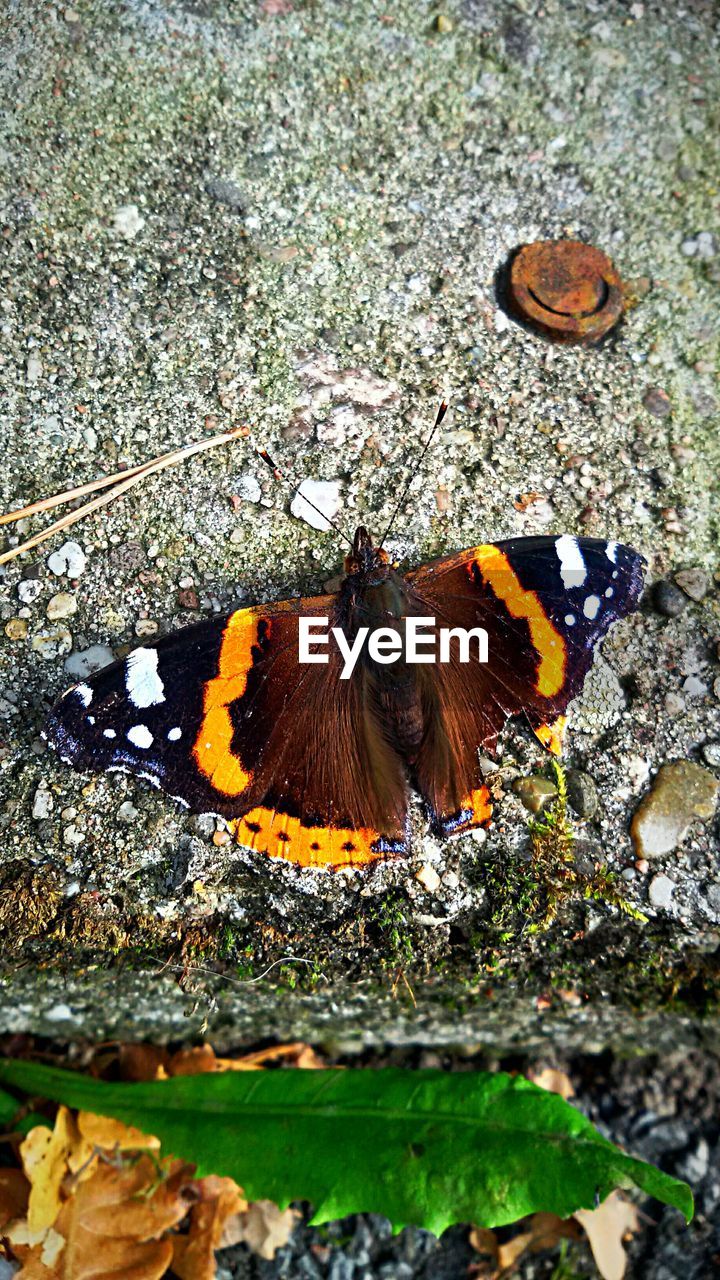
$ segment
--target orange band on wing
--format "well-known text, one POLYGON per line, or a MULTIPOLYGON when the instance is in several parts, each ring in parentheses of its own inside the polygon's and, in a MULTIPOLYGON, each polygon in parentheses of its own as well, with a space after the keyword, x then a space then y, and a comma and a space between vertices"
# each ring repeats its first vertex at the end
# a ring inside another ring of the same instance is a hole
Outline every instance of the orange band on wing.
POLYGON ((270 808, 258 807, 228 824, 238 843, 250 849, 287 860, 303 867, 324 867, 361 866, 400 853, 404 846, 401 840, 385 839, 371 829, 346 829, 317 826, 305 826, 299 819, 270 808))
POLYGON ((474 828, 488 826, 492 815, 492 805, 488 789, 484 785, 473 790, 462 802, 458 810, 451 813, 431 813, 431 828, 437 833, 447 836, 463 833, 474 828))
MULTIPOLYGON (((214 788, 226 795, 239 795, 247 788, 251 775, 244 768, 241 761, 231 750, 234 731, 229 708, 231 704, 241 698, 246 691, 248 674, 253 664, 252 648, 257 643, 259 622, 264 616, 261 609, 252 607, 236 611, 231 615, 224 630, 218 662, 218 674, 206 684, 204 690, 203 720, 193 749, 194 759, 199 769, 211 782, 214 788)), ((264 619, 269 632, 270 621, 264 619)))
POLYGON ((567 717, 561 714, 553 722, 539 725, 534 731, 540 742, 550 750, 554 755, 559 756, 563 753, 564 735, 567 723, 567 717))
POLYGON ((529 625, 530 638, 539 658, 535 684, 537 691, 545 697, 551 698, 560 691, 564 684, 566 665, 566 648, 563 638, 547 616, 536 593, 523 588, 506 555, 495 546, 488 544, 475 548, 474 558, 467 567, 470 574, 476 564, 484 581, 490 586, 497 598, 501 600, 514 618, 525 619, 529 625))

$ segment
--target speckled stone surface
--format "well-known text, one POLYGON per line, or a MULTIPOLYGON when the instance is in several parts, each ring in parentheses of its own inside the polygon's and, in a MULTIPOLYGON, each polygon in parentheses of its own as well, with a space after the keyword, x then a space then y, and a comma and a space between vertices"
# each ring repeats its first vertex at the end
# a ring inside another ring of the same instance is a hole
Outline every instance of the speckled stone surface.
MULTIPOLYGON (((704 760, 702 746, 720 739, 717 477, 718 71, 715 5, 459 1, 441 7, 451 29, 437 31, 435 7, 416 3, 79 3, 71 9, 28 3, 8 14, 3 64, 2 327, 3 436, 0 500, 5 511, 243 421, 296 480, 324 480, 341 498, 343 521, 384 528, 408 458, 415 478, 390 546, 406 565, 495 536, 558 531, 623 538, 647 555, 650 581, 701 569, 709 589, 668 618, 651 601, 612 632, 572 722, 567 760, 595 780, 599 808, 575 829, 589 866, 607 865, 646 924, 578 890, 547 931, 533 934, 521 892, 529 851, 527 815, 511 788, 514 777, 544 768, 541 752, 520 730, 507 733, 494 826, 486 840, 432 841, 416 811, 413 857, 360 876, 301 875, 237 851, 209 819, 189 817, 135 780, 75 775, 44 750, 39 734, 46 709, 97 645, 121 655, 138 640, 245 602, 319 591, 341 568, 342 544, 290 514, 291 499, 241 441, 162 475, 5 569, 0 584, 0 926, 4 929, 0 1026, 78 1034, 234 1035, 323 1034, 361 1040, 484 1038, 510 1044, 546 1034, 629 1044, 654 1035, 694 1042, 718 1035, 703 994, 720 933, 718 819, 693 825, 678 848, 653 862, 676 886, 665 907, 651 904, 647 866, 636 865, 628 824, 660 765, 672 759, 704 760), (634 302, 619 330, 596 349, 557 348, 513 323, 497 303, 497 274, 516 245, 559 235, 596 242, 619 268, 634 302), (438 442, 418 464, 421 441, 444 392, 453 402, 438 442), (510 917, 498 908, 498 882, 519 884, 510 917), (77 544, 72 577, 53 556, 68 539, 77 544)), ((4 533, 29 537, 40 519, 4 533)))

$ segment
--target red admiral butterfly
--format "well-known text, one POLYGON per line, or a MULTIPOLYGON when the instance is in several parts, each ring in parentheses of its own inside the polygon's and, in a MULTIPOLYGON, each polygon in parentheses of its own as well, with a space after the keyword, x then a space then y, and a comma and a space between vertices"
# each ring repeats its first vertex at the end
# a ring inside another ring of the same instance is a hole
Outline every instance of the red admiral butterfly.
POLYGON ((65 693, 49 716, 45 735, 64 761, 80 769, 130 771, 147 779, 193 810, 226 816, 240 845, 305 866, 360 865, 408 851, 408 775, 423 798, 433 831, 444 836, 489 824, 491 808, 477 753, 492 752, 506 718, 523 713, 542 743, 558 753, 565 709, 581 689, 597 643, 613 622, 635 609, 642 586, 644 560, 636 551, 615 542, 570 537, 528 537, 482 545, 436 560, 401 577, 363 527, 357 529, 338 593, 239 609, 223 620, 207 620, 139 648, 65 693), (433 618, 435 628, 485 628, 489 661, 460 662, 456 647, 446 663, 412 665, 402 658, 390 665, 373 660, 365 649, 349 680, 341 678, 344 662, 337 647, 329 646, 327 665, 303 665, 299 659, 300 618, 326 619, 353 643, 361 626, 390 628, 402 636, 407 618, 433 618))

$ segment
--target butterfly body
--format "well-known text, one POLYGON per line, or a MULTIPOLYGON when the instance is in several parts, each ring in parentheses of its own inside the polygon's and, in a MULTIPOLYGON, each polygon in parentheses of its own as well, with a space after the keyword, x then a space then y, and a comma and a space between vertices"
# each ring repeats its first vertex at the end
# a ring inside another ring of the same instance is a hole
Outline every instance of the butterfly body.
POLYGON ((488 824, 492 812, 477 753, 491 753, 507 717, 523 713, 543 743, 552 746, 568 703, 580 691, 597 643, 613 621, 635 609, 642 585, 643 559, 632 549, 600 540, 542 537, 487 544, 440 559, 402 576, 363 527, 357 530, 338 594, 258 605, 178 631, 141 648, 68 691, 52 709, 45 733, 68 764, 97 771, 119 769, 142 775, 195 811, 212 811, 231 820, 239 844, 305 866, 361 865, 408 851, 408 785, 421 792, 433 831, 445 835, 488 824), (423 621, 432 643, 447 629, 481 630, 487 638, 487 661, 464 657, 458 643, 449 642, 447 661, 410 660, 409 632, 423 621), (302 626, 328 632, 316 658, 302 662, 302 626), (340 651, 359 647, 352 670, 340 651), (370 639, 382 630, 385 643, 373 649, 370 639))

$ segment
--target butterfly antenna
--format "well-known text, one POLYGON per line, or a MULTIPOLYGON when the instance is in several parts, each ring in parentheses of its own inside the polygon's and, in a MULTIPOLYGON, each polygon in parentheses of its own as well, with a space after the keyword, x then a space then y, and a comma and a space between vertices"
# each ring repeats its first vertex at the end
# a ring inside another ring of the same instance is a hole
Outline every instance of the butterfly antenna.
POLYGON ((333 529, 353 548, 353 542, 349 535, 324 512, 304 494, 300 490, 299 486, 295 484, 293 480, 285 475, 270 456, 266 450, 253 447, 258 456, 270 469, 275 479, 285 484, 310 507, 333 529))
POLYGON ((449 406, 447 401, 443 400, 440 406, 434 423, 415 465, 414 469, 408 480, 394 509, 390 520, 381 540, 379 546, 383 546, 389 534, 393 524, 406 498, 415 474, 426 454, 438 429, 444 418, 449 406))

